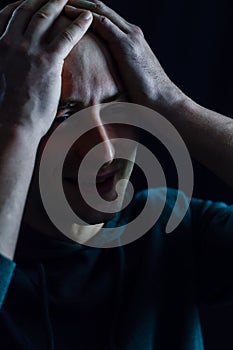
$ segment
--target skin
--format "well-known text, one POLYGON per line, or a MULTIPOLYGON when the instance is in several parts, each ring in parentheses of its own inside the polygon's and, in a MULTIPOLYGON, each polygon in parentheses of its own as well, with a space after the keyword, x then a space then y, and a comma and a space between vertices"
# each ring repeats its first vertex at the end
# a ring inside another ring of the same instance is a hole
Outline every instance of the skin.
POLYGON ((67 27, 63 33, 52 41, 46 40, 46 33, 53 24, 54 20, 59 16, 67 1, 63 0, 54 1, 36 0, 26 0, 8 6, 0 12, 0 89, 1 93, 0 106, 0 179, 1 188, 0 195, 0 253, 8 258, 13 260, 27 194, 35 164, 36 153, 41 139, 48 131, 55 117, 61 91, 61 76, 64 60, 88 29, 93 18, 88 11, 84 12, 89 18, 78 17, 67 27))
POLYGON ((119 73, 122 78, 131 102, 142 104, 158 112, 173 124, 183 139, 191 155, 229 185, 233 188, 233 168, 229 167, 233 160, 233 123, 232 118, 227 117, 205 108, 199 105, 183 93, 169 78, 164 71, 159 62, 146 41, 142 31, 137 25, 131 24, 102 2, 97 0, 70 0, 66 10, 66 15, 73 19, 76 14, 77 8, 89 10, 93 12, 93 23, 91 27, 107 44, 111 52, 117 63, 119 73))
MULTIPOLYGON (((112 104, 126 100, 126 95, 117 74, 116 67, 110 54, 102 42, 92 33, 87 33, 72 50, 65 61, 62 74, 62 84, 60 106, 65 105, 68 101, 77 104, 71 108, 60 108, 48 133, 42 139, 38 150, 33 178, 27 200, 23 222, 39 231, 61 239, 66 239, 50 221, 44 209, 39 192, 39 163, 45 145, 50 136, 59 124, 63 114, 71 115, 81 110, 107 101, 112 104)), ((98 157, 103 167, 99 170, 106 172, 117 169, 112 190, 102 196, 107 201, 114 200, 117 196, 115 189, 116 182, 122 178, 129 179, 132 171, 136 155, 136 148, 130 148, 124 151, 128 160, 118 160, 113 158, 119 143, 110 139, 115 138, 130 138, 135 140, 137 136, 134 129, 125 125, 103 125, 99 111, 90 116, 88 122, 95 129, 75 142, 68 155, 64 165, 63 176, 68 177, 77 172, 77 168, 89 150, 99 143, 104 141, 104 148, 102 154, 95 154, 94 158, 98 157)), ((96 234, 107 220, 111 219, 115 214, 102 213, 103 209, 99 213, 97 201, 96 210, 89 207, 82 198, 78 186, 70 183, 63 179, 63 184, 66 197, 73 211, 90 225, 81 226, 76 224, 70 227, 69 238, 80 243, 84 243, 96 234)), ((61 15, 50 33, 51 37, 65 29, 70 20, 61 15)), ((123 186, 118 194, 119 210, 125 194, 126 186, 123 186)), ((59 152, 59 146, 53 152, 59 152)))
MULTIPOLYGON (((164 71, 146 41, 140 28, 128 22, 100 1, 70 0, 68 4, 67 0, 26 0, 9 6, 0 12, 0 122, 0 228, 0 253, 13 260, 13 258, 27 195, 36 160, 37 151, 42 139, 49 131, 54 122, 61 94, 62 76, 64 61, 89 27, 106 43, 117 65, 117 69, 130 102, 138 103, 151 108, 160 113, 173 124, 185 142, 192 156, 212 171, 233 188, 233 168, 228 166, 233 162, 233 124, 232 119, 209 110, 195 103, 173 84, 164 71), (57 35, 53 40, 49 40, 48 34, 63 10, 72 22, 61 35, 57 35), (93 13, 87 21, 79 17, 80 9, 93 13)), ((86 89, 87 96, 84 106, 101 101, 94 100, 86 89)), ((108 157, 113 151, 113 147, 109 147, 108 157)), ((95 123, 100 122, 95 116, 95 123)), ((86 147, 85 141, 81 146, 86 147)))

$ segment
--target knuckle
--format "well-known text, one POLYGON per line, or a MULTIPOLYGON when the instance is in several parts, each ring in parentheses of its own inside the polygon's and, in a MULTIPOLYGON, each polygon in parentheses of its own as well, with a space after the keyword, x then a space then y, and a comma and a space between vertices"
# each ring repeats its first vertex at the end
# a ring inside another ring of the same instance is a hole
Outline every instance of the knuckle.
POLYGON ((132 24, 131 23, 131 27, 130 29, 131 35, 135 38, 145 37, 144 36, 142 29, 139 26, 132 24))
POLYGON ((49 18, 49 15, 44 11, 39 11, 35 13, 34 17, 39 20, 45 20, 49 18))
MULTIPOLYGON (((66 30, 62 33, 62 36, 64 40, 69 42, 72 43, 73 43, 74 39, 73 36, 70 31, 66 30)), ((75 25, 79 27, 79 25, 77 24, 75 25)))
POLYGON ((43 54, 38 54, 34 56, 34 60, 38 63, 39 66, 43 66, 45 67, 50 66, 51 62, 51 57, 45 52, 41 53, 43 54))
POLYGON ((31 11, 31 7, 29 5, 23 4, 19 6, 16 10, 18 13, 22 13, 29 12, 31 11))
POLYGON ((96 0, 94 4, 94 6, 96 10, 101 12, 102 11, 104 10, 105 6, 103 2, 98 0, 96 0))
POLYGON ((28 55, 30 51, 29 49, 29 45, 28 42, 24 41, 22 41, 19 45, 18 49, 21 54, 28 55))
POLYGON ((26 57, 26 61, 27 61, 29 65, 37 67, 39 69, 43 68, 48 69, 45 67, 49 67, 51 64, 51 58, 48 53, 44 51, 42 52, 38 50, 38 51, 31 50, 27 50, 26 54, 22 56, 25 57, 26 57))
POLYGON ((100 16, 100 18, 99 19, 102 24, 107 25, 109 23, 109 19, 105 16, 100 16))
POLYGON ((75 31, 82 31, 84 30, 84 26, 82 22, 78 21, 80 20, 78 18, 76 22, 75 20, 72 24, 74 30, 75 28, 75 31))

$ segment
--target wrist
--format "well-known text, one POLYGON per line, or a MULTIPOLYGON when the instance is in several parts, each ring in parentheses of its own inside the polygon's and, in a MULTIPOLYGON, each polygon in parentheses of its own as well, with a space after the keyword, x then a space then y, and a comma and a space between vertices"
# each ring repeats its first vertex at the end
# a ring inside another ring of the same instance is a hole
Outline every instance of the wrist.
POLYGON ((38 147, 42 136, 41 136, 39 132, 33 128, 29 126, 17 123, 2 123, 0 118, 0 135, 1 143, 7 143, 9 139, 10 140, 17 140, 23 145, 27 147, 32 151, 37 150, 38 147))
POLYGON ((160 92, 158 97, 156 101, 155 101, 153 105, 153 109, 155 110, 166 117, 170 115, 174 115, 179 111, 188 108, 191 102, 192 102, 190 98, 183 93, 176 85, 171 82, 171 83, 164 88, 162 92, 160 92))
POLYGON ((0 134, 10 134, 15 137, 27 140, 35 145, 39 146, 38 145, 42 137, 44 136, 39 124, 34 121, 41 120, 33 115, 33 112, 29 111, 24 108, 16 110, 15 111, 15 107, 11 107, 2 105, 0 107, 0 134))
MULTIPOLYGON (((27 101, 24 103, 11 103, 7 97, 2 102, 0 106, 0 127, 2 126, 3 128, 13 132, 14 131, 18 133, 27 134, 29 138, 32 137, 36 143, 39 143, 43 136, 47 133, 48 129, 49 129, 47 125, 50 121, 49 118, 41 118, 41 115, 46 115, 52 112, 44 113, 38 110, 38 103, 35 101, 27 101)), ((53 111, 54 116, 55 118, 55 111, 53 111)), ((51 121, 52 123, 52 116, 51 121)))

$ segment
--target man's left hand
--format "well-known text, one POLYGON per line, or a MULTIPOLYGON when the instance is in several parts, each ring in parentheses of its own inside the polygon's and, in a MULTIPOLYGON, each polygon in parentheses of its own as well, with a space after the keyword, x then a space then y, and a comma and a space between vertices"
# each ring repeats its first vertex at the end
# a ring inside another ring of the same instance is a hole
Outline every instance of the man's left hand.
POLYGON ((162 111, 165 105, 170 104, 182 95, 179 89, 173 84, 164 71, 145 39, 142 31, 138 26, 129 23, 114 11, 101 2, 94 0, 89 1, 81 0, 69 0, 69 6, 65 6, 65 14, 71 18, 75 18, 77 15, 78 8, 87 9, 93 12, 94 16, 92 27, 95 31, 107 44, 118 66, 119 72, 127 93, 131 102, 141 104, 155 109, 158 111, 162 111))

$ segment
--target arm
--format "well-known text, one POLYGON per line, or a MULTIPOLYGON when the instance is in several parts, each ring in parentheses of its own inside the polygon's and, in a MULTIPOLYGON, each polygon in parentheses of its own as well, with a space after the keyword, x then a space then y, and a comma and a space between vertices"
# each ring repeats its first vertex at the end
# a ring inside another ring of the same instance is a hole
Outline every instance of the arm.
POLYGON ((3 35, 0 40, 0 90, 1 94, 0 107, 0 223, 1 230, 0 235, 0 253, 12 260, 13 257, 20 225, 27 194, 32 175, 37 149, 41 139, 48 131, 56 115, 61 89, 61 76, 64 59, 84 34, 91 22, 91 17, 88 21, 79 17, 58 37, 49 42, 42 40, 43 35, 49 28, 55 19, 63 9, 67 0, 50 1, 42 7, 44 1, 28 0, 8 6, 0 12, 0 31, 3 35))
POLYGON ((23 212, 32 175, 38 146, 43 136, 48 132, 56 114, 61 91, 61 78, 64 59, 85 33, 91 23, 92 15, 88 18, 78 17, 68 26, 62 34, 49 41, 44 38, 45 34, 64 7, 66 0, 49 1, 45 4, 45 0, 25 0, 9 5, 0 12, 0 307, 4 299, 15 265, 13 259, 23 212))
POLYGON ((69 0, 70 6, 66 6, 65 10, 67 15, 72 19, 76 14, 76 6, 80 7, 93 11, 94 15, 93 28, 102 38, 107 44, 116 60, 124 84, 130 98, 131 102, 147 106, 157 111, 170 121, 176 128, 186 143, 191 155, 233 187, 233 169, 229 166, 233 157, 233 141, 232 137, 233 127, 233 120, 227 117, 216 113, 198 105, 184 94, 180 89, 173 84, 165 73, 157 59, 147 43, 140 28, 129 23, 115 12, 99 1, 69 0))
POLYGON ((184 95, 181 99, 178 98, 176 102, 171 105, 168 100, 158 111, 169 120, 176 128, 185 142, 192 156, 205 166, 212 171, 230 186, 233 187, 233 170, 231 166, 233 159, 233 121, 232 119, 205 108, 199 105, 184 95))
POLYGON ((17 128, 5 128, 1 126, 0 129, 0 212, 0 297, 0 309, 4 299, 16 264, 12 261, 14 254, 21 220, 23 213, 24 206, 29 185, 33 170, 37 146, 37 143, 32 134, 23 129, 17 128))
POLYGON ((1 186, 0 195, 0 253, 11 259, 13 258, 16 243, 24 206, 34 166, 37 148, 41 139, 48 131, 56 114, 61 88, 61 76, 64 59, 90 26, 91 18, 85 20, 80 17, 75 19, 61 36, 48 43, 41 38, 62 10, 67 0, 54 2, 50 1, 42 7, 43 1, 32 1, 16 2, 1 11, 0 32, 4 34, 0 38, 0 79, 1 83, 0 118, 0 182, 1 186))
POLYGON ((11 128, 7 129, 2 127, 0 129, 0 182, 1 186, 0 193, 0 225, 1 229, 0 234, 0 253, 9 259, 13 259, 17 239, 27 194, 34 166, 37 148, 39 141, 34 137, 33 133, 28 132, 22 128, 11 128))

